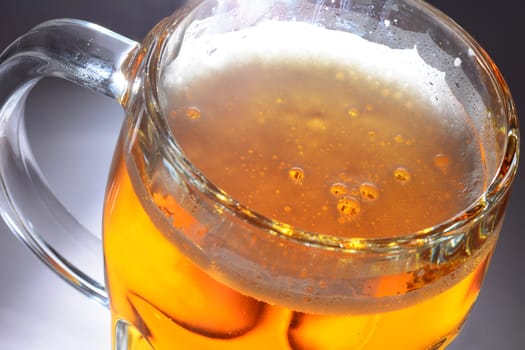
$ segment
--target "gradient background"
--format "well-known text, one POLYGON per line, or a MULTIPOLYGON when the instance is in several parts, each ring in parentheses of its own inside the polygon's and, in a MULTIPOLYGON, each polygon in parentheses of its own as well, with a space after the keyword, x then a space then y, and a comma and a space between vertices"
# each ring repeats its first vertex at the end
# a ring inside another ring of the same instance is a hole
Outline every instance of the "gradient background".
MULTIPOLYGON (((69 83, 48 79, 39 84, 29 98, 27 110, 27 123, 36 156, 52 188, 84 225, 99 232, 103 193, 112 150, 123 116, 122 110, 116 102, 79 88, 69 83)), ((110 325, 109 312, 73 290, 45 267, 0 224, 0 349, 15 350, 110 349, 110 325)), ((525 302, 521 299, 525 292, 525 267, 521 246, 525 244, 524 232, 525 216, 523 209, 525 190, 525 177, 521 171, 515 184, 501 238, 479 299, 460 337, 449 349, 454 350, 517 350, 525 348, 525 332, 522 325, 525 312, 525 302)), ((0 3, 0 51, 18 36, 44 20, 65 17, 89 20, 136 40, 141 40, 152 26, 174 10, 179 2, 174 0, 76 0, 17 0, 0 3)), ((522 0, 434 0, 430 2, 449 15, 470 32, 494 59, 509 83, 517 104, 518 112, 525 110, 523 35, 522 0)))

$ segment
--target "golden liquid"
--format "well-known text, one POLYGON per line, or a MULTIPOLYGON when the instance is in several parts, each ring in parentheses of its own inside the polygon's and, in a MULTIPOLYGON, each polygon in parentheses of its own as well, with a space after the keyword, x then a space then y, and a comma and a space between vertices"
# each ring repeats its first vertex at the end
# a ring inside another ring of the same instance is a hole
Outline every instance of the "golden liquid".
MULTIPOLYGON (((344 65, 292 64, 284 59, 264 62, 247 61, 196 79, 169 92, 166 114, 177 141, 188 159, 216 185, 244 205, 265 216, 311 232, 343 237, 392 237, 414 232, 437 224, 466 208, 484 189, 483 150, 468 118, 460 108, 451 111, 441 106, 454 105, 453 96, 437 105, 401 83, 384 81, 364 72, 356 72, 344 65)), ((131 156, 122 156, 118 150, 114 165, 104 215, 104 244, 108 284, 114 322, 125 320, 134 327, 129 346, 131 350, 154 349, 243 350, 247 349, 304 350, 358 349, 367 350, 399 349, 408 350, 444 349, 458 332, 477 296, 494 241, 487 241, 479 251, 465 251, 462 267, 446 261, 422 266, 420 276, 412 271, 376 277, 371 295, 377 299, 377 305, 355 308, 341 304, 339 313, 322 312, 323 299, 314 305, 305 299, 300 311, 294 310, 285 299, 267 298, 246 281, 231 283, 231 276, 222 280, 212 273, 216 262, 202 264, 191 258, 189 244, 183 237, 186 228, 192 227, 206 236, 208 228, 175 194, 177 185, 160 175, 144 175, 131 156), (396 307, 381 307, 381 297, 396 294, 402 300, 396 307), (144 188, 140 179, 157 178, 144 188), (178 228, 177 239, 166 225, 178 228), (241 292, 230 287, 235 283, 242 285, 241 292)), ((330 281, 314 280, 316 288, 324 289, 330 281)), ((218 209, 216 220, 223 220, 218 209)), ((310 279, 307 271, 300 278, 310 279)))
MULTIPOLYGON (((396 310, 372 314, 318 315, 295 312, 285 306, 268 304, 239 293, 213 279, 186 257, 183 252, 161 233, 144 208, 133 188, 126 167, 121 157, 114 174, 105 214, 105 254, 113 320, 127 320, 142 333, 134 338, 131 350, 156 349, 242 350, 249 349, 317 349, 321 350, 340 349, 403 349, 423 350, 444 348, 456 335, 478 294, 488 260, 488 255, 465 277, 443 292, 415 304, 396 310)), ((384 285, 402 283, 394 276, 384 276, 384 285)))

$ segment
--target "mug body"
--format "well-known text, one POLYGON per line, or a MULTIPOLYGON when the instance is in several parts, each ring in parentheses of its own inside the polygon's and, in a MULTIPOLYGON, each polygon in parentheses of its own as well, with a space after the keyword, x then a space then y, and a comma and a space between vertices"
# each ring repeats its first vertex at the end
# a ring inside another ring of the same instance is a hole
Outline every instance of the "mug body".
POLYGON ((324 2, 294 0, 284 1, 204 1, 180 11, 158 24, 129 63, 127 73, 132 85, 123 100, 127 115, 115 155, 104 210, 104 250, 107 286, 110 297, 115 348, 119 350, 162 349, 333 349, 444 349, 458 333, 476 299, 501 227, 510 182, 515 172, 518 149, 516 117, 505 82, 483 50, 455 23, 420 0, 368 0, 324 2))

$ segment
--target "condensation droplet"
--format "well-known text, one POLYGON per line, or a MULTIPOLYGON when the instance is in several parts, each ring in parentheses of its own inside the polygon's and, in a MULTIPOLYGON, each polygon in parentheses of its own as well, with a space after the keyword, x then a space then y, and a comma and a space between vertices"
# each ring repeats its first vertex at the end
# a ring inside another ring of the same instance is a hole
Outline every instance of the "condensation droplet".
POLYGON ((342 198, 338 201, 337 207, 338 211, 343 215, 350 217, 353 217, 359 214, 361 210, 361 205, 359 201, 355 198, 350 196, 346 196, 342 198))
POLYGON ((301 184, 303 181, 305 177, 305 174, 303 169, 299 167, 292 167, 289 171, 288 173, 289 177, 293 182, 297 184, 301 184))
POLYGON ((366 200, 371 201, 376 200, 379 196, 379 191, 376 185, 372 183, 367 182, 360 184, 359 191, 360 193, 362 198, 366 200))
POLYGON ((405 168, 401 167, 398 168, 394 170, 394 175, 395 179, 401 182, 405 183, 409 181, 411 177, 411 175, 409 171, 405 168))
POLYGON ((335 183, 331 186, 330 191, 330 192, 334 197, 339 198, 345 195, 346 194, 348 189, 346 185, 342 183, 335 183))
POLYGON ((201 116, 201 112, 199 108, 195 107, 188 107, 186 111, 186 116, 192 119, 199 119, 201 116))

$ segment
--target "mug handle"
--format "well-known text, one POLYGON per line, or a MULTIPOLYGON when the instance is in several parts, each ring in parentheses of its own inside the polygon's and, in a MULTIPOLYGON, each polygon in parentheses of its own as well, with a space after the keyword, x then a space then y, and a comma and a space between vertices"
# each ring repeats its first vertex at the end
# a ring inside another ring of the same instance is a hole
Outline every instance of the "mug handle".
POLYGON ((58 200, 49 188, 33 157, 24 127, 24 108, 26 99, 33 86, 43 77, 59 77, 73 82, 122 102, 128 87, 128 82, 122 70, 127 61, 139 47, 138 43, 92 23, 78 20, 60 19, 46 22, 36 27, 9 46, 0 56, 0 214, 11 231, 29 247, 39 258, 62 278, 81 292, 105 306, 109 306, 107 293, 104 286, 102 246, 100 240, 80 224, 58 200), (64 255, 69 250, 69 256, 64 255))

